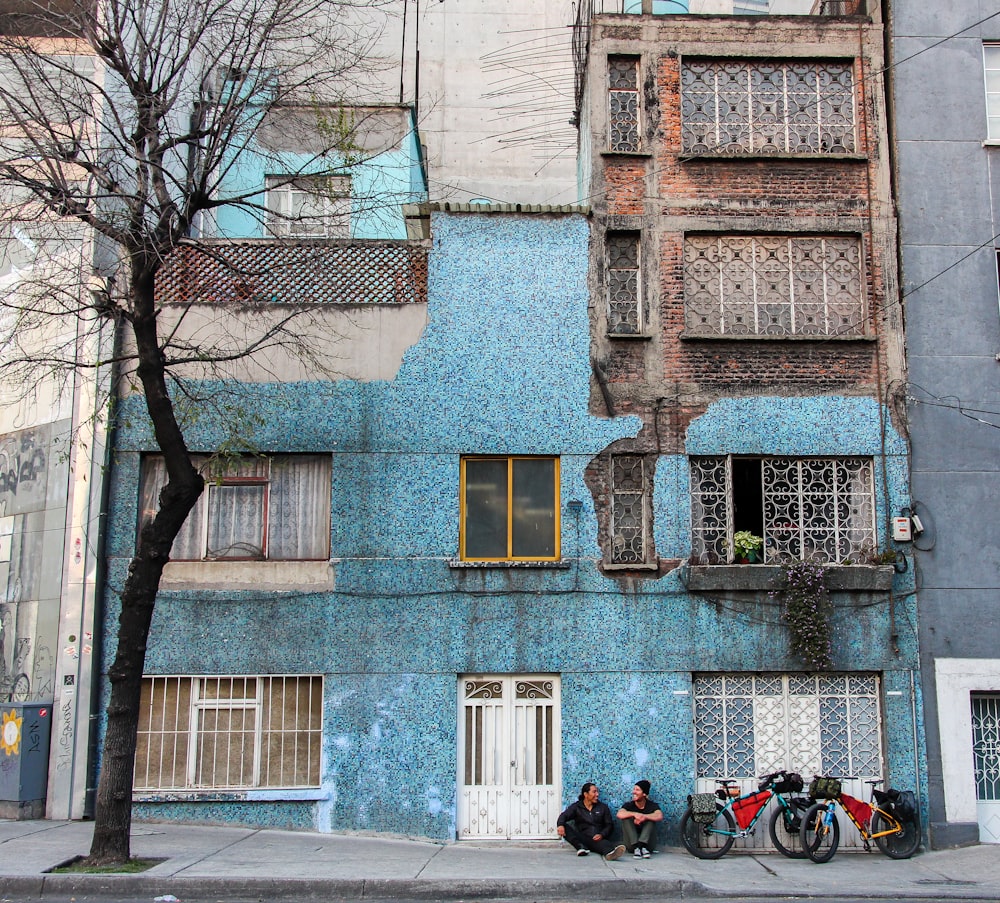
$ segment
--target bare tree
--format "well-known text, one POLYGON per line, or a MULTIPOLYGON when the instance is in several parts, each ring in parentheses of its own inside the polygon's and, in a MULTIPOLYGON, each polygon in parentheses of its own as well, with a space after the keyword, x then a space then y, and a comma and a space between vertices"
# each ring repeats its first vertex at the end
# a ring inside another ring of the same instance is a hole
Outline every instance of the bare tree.
MULTIPOLYGON (((40 370, 51 377, 115 363, 144 401, 168 477, 154 517, 143 525, 123 588, 116 653, 109 671, 110 690, 91 862, 121 863, 129 859, 133 770, 146 643, 160 580, 176 536, 203 490, 204 480, 193 464, 177 399, 193 391, 184 376, 216 373, 235 359, 293 345, 307 355, 302 327, 288 328, 299 311, 273 308, 250 329, 217 331, 181 328, 187 310, 165 312, 155 290, 157 277, 182 245, 189 245, 220 208, 234 205, 265 217, 259 186, 226 192, 243 153, 260 151, 253 141, 263 121, 276 110, 337 110, 370 70, 383 0, 19 0, 0 19, 0 172, 8 246, 22 251, 0 301, 0 360, 6 385, 36 383, 40 370), (108 333, 112 323, 116 342, 92 341, 93 354, 80 356, 81 340, 108 333)), ((310 149, 313 162, 329 159, 332 173, 360 146, 352 135, 358 124, 342 115, 325 118, 310 149)), ((213 245, 210 254, 225 256, 225 245, 213 245)))

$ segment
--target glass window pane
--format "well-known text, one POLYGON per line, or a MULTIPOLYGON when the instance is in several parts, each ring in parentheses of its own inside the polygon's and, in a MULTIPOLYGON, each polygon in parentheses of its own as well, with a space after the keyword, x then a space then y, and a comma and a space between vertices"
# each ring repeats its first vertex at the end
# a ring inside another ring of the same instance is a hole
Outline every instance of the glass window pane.
POLYGON ((514 558, 552 558, 556 554, 555 531, 555 462, 551 459, 514 459, 513 464, 513 510, 512 514, 513 554, 514 558))
POLYGON ((465 465, 465 557, 474 559, 483 558, 503 559, 507 557, 507 459, 467 459, 465 465))
POLYGON ((263 558, 265 485, 255 484, 251 485, 225 485, 209 487, 210 498, 207 558, 263 558))

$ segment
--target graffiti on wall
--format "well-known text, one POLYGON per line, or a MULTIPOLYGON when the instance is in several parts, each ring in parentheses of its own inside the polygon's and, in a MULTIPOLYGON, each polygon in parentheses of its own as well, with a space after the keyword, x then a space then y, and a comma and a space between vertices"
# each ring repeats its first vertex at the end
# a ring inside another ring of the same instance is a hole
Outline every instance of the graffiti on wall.
POLYGON ((36 428, 0 437, 0 516, 42 510, 45 504, 51 440, 50 424, 36 428))

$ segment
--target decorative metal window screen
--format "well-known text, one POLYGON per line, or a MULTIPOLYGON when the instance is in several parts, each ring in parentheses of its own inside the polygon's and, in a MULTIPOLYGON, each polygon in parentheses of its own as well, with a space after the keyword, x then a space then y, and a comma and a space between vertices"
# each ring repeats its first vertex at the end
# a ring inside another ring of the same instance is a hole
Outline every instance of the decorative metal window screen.
MULTIPOLYGON (((693 684, 697 790, 714 791, 716 778, 739 780, 744 791, 755 789, 758 776, 781 769, 797 771, 808 781, 815 774, 828 774, 844 779, 845 790, 856 797, 865 795, 864 781, 884 777, 878 675, 862 673, 814 675, 794 674, 713 674, 696 676, 693 684)), ((759 838, 749 845, 768 846, 758 825, 759 838)), ((844 832, 850 846, 859 838, 844 832)))
POLYGON ((1000 696, 991 694, 974 694, 971 699, 972 709, 974 770, 976 785, 976 796, 978 801, 1000 801, 1000 696))
POLYGON ((787 236, 697 235, 684 238, 684 270, 686 329, 692 335, 717 336, 855 336, 864 332, 865 310, 860 241, 854 236, 787 236))
POLYGON ((643 330, 640 291, 640 236, 636 233, 621 233, 609 232, 606 239, 608 294, 608 330, 610 334, 637 335, 643 330))
POLYGON ((251 302, 348 305, 427 303, 428 247, 420 242, 379 240, 333 240, 251 239, 205 242, 181 247, 167 259, 155 283, 158 303, 216 305, 251 302))
POLYGON ((730 154, 734 155, 780 153, 825 154, 854 152, 856 148, 853 64, 849 62, 801 61, 780 63, 738 60, 689 60, 683 65, 681 79, 682 101, 682 143, 684 152, 690 154, 730 154))
POLYGON ((611 455, 612 525, 611 562, 615 564, 640 564, 646 560, 647 511, 646 498, 645 461, 641 455, 611 455))
POLYGON ((609 150, 620 152, 635 152, 640 149, 638 87, 638 59, 633 57, 608 57, 609 108, 609 150))
MULTIPOLYGON (((873 490, 873 461, 869 458, 822 458, 766 457, 761 459, 761 484, 759 488, 763 507, 764 562, 813 559, 821 561, 838 562, 860 557, 876 545, 873 490)), ((730 561, 733 535, 733 474, 730 456, 691 457, 692 527, 692 555, 710 561, 730 561)))
POLYGON ((144 790, 268 787, 314 787, 319 785, 322 703, 322 678, 318 676, 247 676, 201 677, 145 677, 143 681, 135 767, 135 789, 144 790))

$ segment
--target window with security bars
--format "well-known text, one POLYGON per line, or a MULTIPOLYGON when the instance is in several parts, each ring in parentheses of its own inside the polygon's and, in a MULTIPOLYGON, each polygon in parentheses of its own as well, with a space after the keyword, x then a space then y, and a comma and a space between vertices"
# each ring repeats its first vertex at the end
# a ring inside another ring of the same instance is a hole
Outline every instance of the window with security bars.
MULTIPOLYGON (((171 560, 322 560, 328 558, 330 537, 331 462, 329 455, 295 455, 249 456, 219 459, 195 454, 191 460, 206 478, 205 489, 186 520, 171 549, 171 560)), ((156 515, 159 495, 167 480, 166 468, 162 456, 147 456, 144 460, 140 507, 140 526, 156 515)))
POLYGON ((267 229, 269 234, 278 237, 303 238, 350 238, 351 192, 351 181, 349 177, 309 177, 269 176, 266 180, 265 204, 267 211, 267 229))
POLYGON ((855 96, 853 62, 843 61, 773 61, 691 59, 684 62, 681 75, 682 141, 683 153, 697 155, 752 155, 778 153, 813 154, 853 153, 856 149, 855 96))
POLYGON ((745 530, 764 537, 764 562, 811 560, 829 562, 864 560, 876 544, 872 459, 867 457, 816 458, 787 457, 696 456, 691 458, 692 553, 694 558, 707 564, 733 561, 733 534, 745 530))
POLYGON ((971 698, 972 711, 974 771, 976 786, 976 797, 978 801, 1000 801, 1000 695, 975 693, 971 698))
POLYGON ((136 790, 216 789, 267 787, 316 787, 320 783, 323 677, 293 675, 289 676, 160 676, 143 678, 136 756, 134 785, 136 790))
POLYGON ((728 674, 697 675, 693 683, 696 767, 697 778, 755 779, 760 775, 783 769, 799 772, 807 781, 815 774, 826 774, 858 780, 883 778, 879 684, 877 675, 865 673, 812 675, 800 674, 728 674))
POLYGON ((640 235, 634 232, 608 232, 606 238, 607 278, 608 292, 608 332, 612 335, 639 335, 643 330, 643 321, 640 286, 640 235))
POLYGON ((799 236, 689 235, 684 242, 685 333, 695 336, 803 336, 830 337, 863 335, 865 326, 865 294, 860 239, 850 236, 799 236))
POLYGON ((647 561, 647 536, 649 532, 649 506, 644 457, 639 455, 617 454, 611 456, 611 564, 641 564, 647 561))
POLYGON ((612 56, 608 58, 608 147, 611 152, 636 152, 640 150, 638 73, 640 60, 636 57, 612 56))

